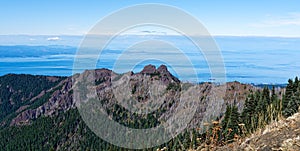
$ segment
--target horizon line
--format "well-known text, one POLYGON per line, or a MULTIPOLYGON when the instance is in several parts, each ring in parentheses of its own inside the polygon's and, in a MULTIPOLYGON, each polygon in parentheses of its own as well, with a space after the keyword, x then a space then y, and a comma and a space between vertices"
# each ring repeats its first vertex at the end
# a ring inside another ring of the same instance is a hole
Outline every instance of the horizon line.
MULTIPOLYGON (((289 36, 265 35, 229 35, 217 34, 213 34, 208 36, 217 37, 249 37, 266 38, 300 38, 300 36, 289 36)), ((0 34, 0 36, 59 36, 82 37, 87 36, 88 34, 53 34, 0 34)), ((119 36, 180 36, 182 35, 172 34, 168 34, 164 35, 158 34, 124 34, 119 36)), ((91 34, 89 35, 101 36, 109 36, 109 34, 91 34)), ((188 35, 191 36, 203 36, 201 35, 188 35)))

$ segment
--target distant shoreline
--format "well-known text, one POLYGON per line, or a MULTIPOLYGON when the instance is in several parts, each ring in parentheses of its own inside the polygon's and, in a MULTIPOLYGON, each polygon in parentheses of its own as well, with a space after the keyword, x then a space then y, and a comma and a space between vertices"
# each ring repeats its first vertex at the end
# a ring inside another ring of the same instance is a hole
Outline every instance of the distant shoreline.
MULTIPOLYGON (((287 85, 287 83, 274 83, 276 84, 268 83, 246 83, 238 81, 228 81, 225 83, 238 82, 243 84, 247 84, 257 87, 262 88, 266 87, 271 88, 274 86, 274 87, 285 88, 287 85)), ((72 76, 74 75, 67 76, 51 75, 46 75, 32 74, 16 73, 6 73, 8 74, 0 75, 0 78, 5 76, 14 75, 29 75, 36 76, 53 77, 58 77, 67 78, 71 76, 72 76)), ((199 82, 199 84, 203 83, 207 83, 207 82, 211 83, 209 82, 211 81, 201 81, 203 82, 199 82)), ((188 81, 180 80, 179 78, 179 80, 182 82, 190 82, 188 81)), ((103 69, 105 69, 104 67, 103 69)), ((109 68, 108 70, 110 70, 109 68)))

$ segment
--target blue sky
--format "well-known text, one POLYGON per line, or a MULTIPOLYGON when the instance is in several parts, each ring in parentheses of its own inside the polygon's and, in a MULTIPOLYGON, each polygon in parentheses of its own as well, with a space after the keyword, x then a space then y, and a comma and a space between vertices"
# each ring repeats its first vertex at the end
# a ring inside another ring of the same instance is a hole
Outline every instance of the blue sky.
POLYGON ((97 23, 100 19, 121 8, 137 4, 150 3, 160 3, 175 6, 189 13, 201 21, 212 35, 254 36, 271 36, 294 37, 300 37, 300 0, 267 0, 237 1, 232 0, 224 1, 219 0, 201 1, 185 1, 173 0, 165 1, 127 0, 103 1, 98 0, 92 1, 42 0, 44 1, 28 0, 24 1, 16 0, 1 0, 0 3, 0 35, 20 34, 39 35, 82 35, 88 32, 91 27, 97 23))

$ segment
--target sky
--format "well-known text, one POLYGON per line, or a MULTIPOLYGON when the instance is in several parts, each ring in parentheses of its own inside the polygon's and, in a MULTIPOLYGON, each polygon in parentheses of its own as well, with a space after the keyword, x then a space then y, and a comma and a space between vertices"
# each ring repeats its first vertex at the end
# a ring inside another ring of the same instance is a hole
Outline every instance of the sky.
POLYGON ((172 0, 163 1, 153 0, 149 1, 145 0, 125 0, 103 1, 98 0, 84 1, 58 0, 41 0, 43 1, 31 0, 22 1, 20 0, 0 0, 0 35, 18 35, 22 34, 29 35, 84 35, 98 22, 103 18, 116 11, 133 5, 149 3, 159 3, 174 6, 188 13, 198 19, 212 35, 243 36, 265 36, 288 37, 300 37, 300 0, 261 0, 241 1, 229 0, 225 1, 217 0, 202 1, 196 0, 192 1, 172 0))

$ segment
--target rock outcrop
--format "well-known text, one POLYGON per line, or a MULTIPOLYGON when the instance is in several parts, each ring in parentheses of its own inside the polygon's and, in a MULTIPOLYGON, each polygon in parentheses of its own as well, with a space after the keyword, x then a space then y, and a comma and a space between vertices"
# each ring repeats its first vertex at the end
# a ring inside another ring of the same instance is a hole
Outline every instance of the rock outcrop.
MULTIPOLYGON (((89 87, 95 90, 100 100, 108 100, 103 105, 107 108, 112 108, 115 103, 119 103, 116 99, 132 100, 137 102, 137 109, 141 103, 157 102, 161 103, 158 109, 163 110, 162 114, 157 118, 162 121, 166 121, 177 109, 178 105, 184 101, 190 101, 187 99, 182 99, 185 92, 193 92, 194 98, 199 104, 199 105, 193 118, 189 125, 192 128, 199 127, 205 121, 207 121, 218 116, 224 112, 227 104, 236 104, 241 108, 246 97, 254 87, 236 82, 228 83, 224 85, 215 85, 211 83, 194 84, 190 83, 183 83, 169 72, 166 66, 162 65, 157 68, 152 65, 147 65, 141 72, 137 73, 130 72, 123 74, 117 74, 110 70, 106 69, 87 70, 81 74, 77 74, 62 81, 54 88, 41 93, 32 101, 35 101, 40 98, 49 93, 51 94, 48 100, 40 106, 35 108, 26 108, 11 121, 10 125, 15 125, 30 124, 30 121, 39 117, 56 115, 74 108, 76 108, 76 103, 74 100, 74 83, 77 84, 84 81, 94 82, 94 84, 89 87)), ((186 97, 192 97, 187 95, 186 97)))

